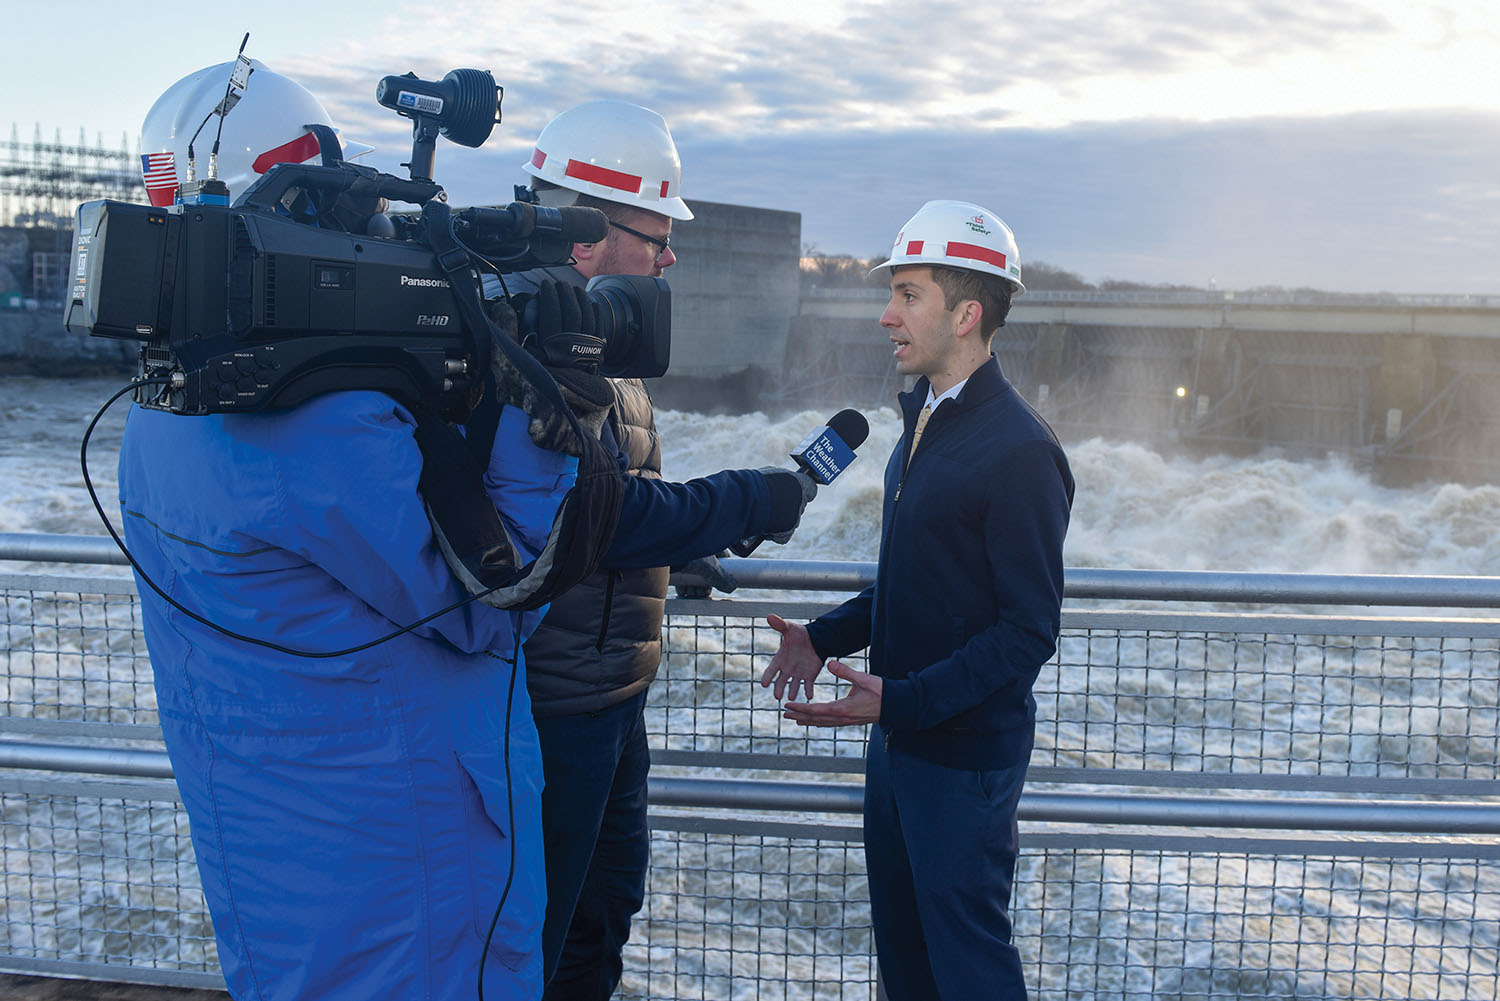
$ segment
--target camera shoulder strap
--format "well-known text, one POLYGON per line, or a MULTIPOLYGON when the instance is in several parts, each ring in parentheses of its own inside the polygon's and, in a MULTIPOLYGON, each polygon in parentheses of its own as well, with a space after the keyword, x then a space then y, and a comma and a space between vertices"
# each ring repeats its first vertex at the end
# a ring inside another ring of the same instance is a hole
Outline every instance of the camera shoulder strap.
POLYGON ((558 386, 543 365, 493 325, 483 311, 467 254, 452 232, 448 205, 432 200, 422 209, 429 242, 449 279, 474 353, 476 371, 485 379, 485 399, 494 401, 494 418, 481 451, 450 424, 433 416, 419 417, 417 440, 424 458, 420 488, 439 544, 450 567, 469 590, 487 604, 510 609, 538 608, 592 573, 612 542, 626 488, 617 461, 570 411, 558 386), (524 409, 534 442, 541 447, 577 458, 574 482, 557 509, 545 544, 535 560, 520 565, 518 551, 483 487, 483 474, 489 463, 502 402, 524 409), (503 398, 498 373, 504 374, 503 398))

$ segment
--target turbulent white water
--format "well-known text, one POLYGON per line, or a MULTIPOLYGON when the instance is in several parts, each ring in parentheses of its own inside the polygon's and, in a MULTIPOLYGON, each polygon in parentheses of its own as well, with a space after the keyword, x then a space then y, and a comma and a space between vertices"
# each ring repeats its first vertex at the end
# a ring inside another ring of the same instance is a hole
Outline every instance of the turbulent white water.
MULTIPOLYGON (((1143 445, 1092 440, 1065 443, 1076 482, 1076 498, 1065 552, 1069 566, 1169 569, 1480 575, 1500 574, 1500 487, 1447 484, 1384 488, 1339 460, 1294 461, 1272 456, 1252 458, 1167 458, 1143 445)), ((883 470, 901 429, 895 409, 870 411, 870 440, 859 450, 860 458, 810 505, 801 530, 787 547, 764 546, 756 555, 802 558, 874 560, 877 546, 883 470)), ((658 415, 668 476, 686 478, 729 465, 784 465, 787 451, 826 416, 812 410, 787 418, 716 416, 671 412, 658 415)))
MULTIPOLYGON (((1380 486, 1339 460, 1297 461, 1274 457, 1194 459, 1164 456, 1145 446, 1093 440, 1066 443, 1078 487, 1066 552, 1069 566, 1374 573, 1500 575, 1500 487, 1429 483, 1398 488, 1380 486)), ((0 532, 104 533, 83 488, 77 446, 90 417, 123 380, 53 380, 0 377, 0 532)), ((756 556, 873 561, 877 550, 883 465, 900 432, 894 408, 869 411, 871 432, 855 463, 810 505, 802 529, 788 546, 764 545, 756 556)), ((786 465, 788 450, 827 416, 824 410, 772 419, 764 415, 714 416, 672 411, 658 413, 667 476, 682 480, 723 468, 786 465)), ((115 465, 126 404, 123 399, 100 424, 91 447, 89 469, 107 512, 115 516, 115 465)))
MULTIPOLYGON (((1015 904, 1024 956, 1036 957, 1043 996, 1060 995, 1090 976, 1100 997, 1251 996, 1233 986, 1240 977, 1258 997, 1475 997, 1496 982, 1492 923, 1476 918, 1492 898, 1493 867, 1453 860, 1288 862, 1283 858, 1058 850, 1025 856, 1015 904), (1406 968, 1443 974, 1437 986, 1409 975, 1406 968), (1295 961, 1269 954, 1270 944, 1295 948, 1295 961), (1330 980, 1353 968, 1358 984, 1330 980)), ((1227 644, 1222 637, 1125 637, 1086 632, 1066 638, 1058 669, 1039 682, 1038 753, 1047 764, 1302 774, 1311 763, 1333 775, 1485 775, 1494 757, 1493 643, 1360 647, 1352 642, 1294 647, 1284 637, 1227 644)), ((1446 484, 1385 488, 1339 461, 1166 457, 1138 444, 1066 442, 1078 488, 1066 555, 1070 566, 1500 575, 1500 488, 1446 484)), ((827 997, 868 996, 868 914, 837 885, 826 903, 808 888, 831 877, 825 852, 726 843, 655 848, 656 895, 639 922, 624 994, 640 998, 660 968, 710 996, 765 996, 759 976, 702 975, 734 924, 733 942, 764 971, 785 951, 787 976, 827 997), (793 948, 786 915, 795 913, 795 935, 831 935, 827 944, 793 948), (696 853, 725 852, 699 876, 696 853)), ((96 819, 54 818, 49 798, 25 805, 37 848, 7 842, 10 874, 36 871, 41 895, 61 918, 33 929, 37 955, 132 956, 209 970, 215 956, 198 898, 180 813, 108 819, 108 831, 164 838, 152 857, 177 860, 176 876, 132 883, 117 863, 102 883, 73 878, 81 857, 94 872, 96 819), (111 945, 106 935, 122 912, 128 914, 130 941, 111 945), (58 851, 69 830, 82 847, 58 851)), ((748 628, 709 619, 668 629, 674 640, 648 710, 655 739, 677 748, 857 755, 859 737, 843 736, 844 750, 785 725, 773 701, 752 684, 768 652, 748 628)), ((77 448, 85 425, 122 380, 0 379, 0 532, 104 533, 82 484, 77 448)), ((120 672, 146 663, 128 628, 103 636, 60 627, 47 597, 14 595, 16 622, 35 616, 44 628, 20 628, 8 661, 14 714, 42 719, 142 721, 151 708, 149 685, 119 687, 120 672)), ((763 546, 757 557, 874 560, 878 541, 882 473, 900 429, 894 409, 870 411, 871 433, 855 464, 815 500, 790 546, 763 546)), ((821 408, 785 418, 660 412, 666 475, 684 480, 725 467, 786 465, 788 450, 828 414, 821 408)), ((126 405, 122 400, 96 431, 90 469, 106 510, 116 519, 115 466, 126 405)), ((859 854, 839 852, 857 879, 863 879, 859 854)), ((107 625, 104 606, 87 607, 90 625, 107 625)), ((123 842, 105 855, 127 858, 123 842)))

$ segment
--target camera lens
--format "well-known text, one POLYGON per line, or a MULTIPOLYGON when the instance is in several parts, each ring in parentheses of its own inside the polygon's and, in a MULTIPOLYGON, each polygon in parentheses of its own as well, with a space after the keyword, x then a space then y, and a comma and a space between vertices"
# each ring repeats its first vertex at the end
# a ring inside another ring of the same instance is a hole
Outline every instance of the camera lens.
POLYGON ((641 276, 609 275, 593 278, 588 285, 589 298, 596 305, 597 333, 607 344, 599 367, 604 375, 622 378, 654 378, 664 374, 668 370, 670 350, 670 289, 665 279, 641 276))
MULTIPOLYGON (((595 336, 605 343, 599 362, 600 374, 614 378, 654 378, 666 374, 670 358, 670 289, 665 279, 641 276, 610 275, 593 278, 587 286, 588 297, 595 309, 595 336)), ((543 357, 549 353, 548 346, 539 342, 537 302, 533 295, 523 293, 511 297, 511 304, 518 317, 521 343, 540 350, 543 357)))

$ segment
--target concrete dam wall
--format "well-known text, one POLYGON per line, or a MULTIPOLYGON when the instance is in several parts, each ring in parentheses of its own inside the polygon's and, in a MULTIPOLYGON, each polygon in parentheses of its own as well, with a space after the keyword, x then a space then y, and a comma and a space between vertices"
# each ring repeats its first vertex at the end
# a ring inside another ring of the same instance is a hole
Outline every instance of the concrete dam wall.
MULTIPOLYGON (((1016 300, 1008 324, 998 333, 993 347, 1009 377, 1067 440, 1098 436, 1240 452, 1277 448, 1295 457, 1338 451, 1400 480, 1429 475, 1474 480, 1500 478, 1500 297, 1444 297, 1204 293, 1032 292, 1016 300)), ((878 290, 825 290, 803 297, 789 354, 808 386, 835 387, 851 401, 873 405, 891 398, 890 344, 876 320, 885 296, 878 290)))
MULTIPOLYGON (((1007 373, 1066 439, 1102 436, 1198 449, 1249 452, 1271 447, 1295 456, 1338 452, 1401 479, 1431 475, 1478 481, 1500 479, 1500 297, 1356 295, 1297 293, 1032 291, 1018 299, 994 346, 1007 373)), ((885 300, 884 290, 803 288, 800 270, 800 216, 795 213, 697 201, 694 220, 674 226, 673 243, 681 262, 666 273, 673 290, 672 370, 651 386, 660 407, 710 412, 889 406, 904 382, 892 369, 890 341, 877 322, 885 300)), ((132 369, 135 344, 66 333, 60 319, 63 264, 55 231, 0 229, 0 292, 18 290, 1 301, 0 368, 48 375, 132 369), (37 300, 53 282, 57 298, 37 300)))

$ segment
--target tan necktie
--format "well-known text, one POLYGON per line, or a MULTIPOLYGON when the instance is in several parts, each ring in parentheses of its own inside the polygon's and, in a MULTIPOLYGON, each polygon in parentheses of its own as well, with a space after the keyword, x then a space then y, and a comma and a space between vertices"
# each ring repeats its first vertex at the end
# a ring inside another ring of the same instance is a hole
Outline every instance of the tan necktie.
POLYGON ((907 468, 918 446, 925 428, 932 414, 933 409, 930 404, 923 407, 919 414, 914 428, 911 445, 907 460, 907 468))

